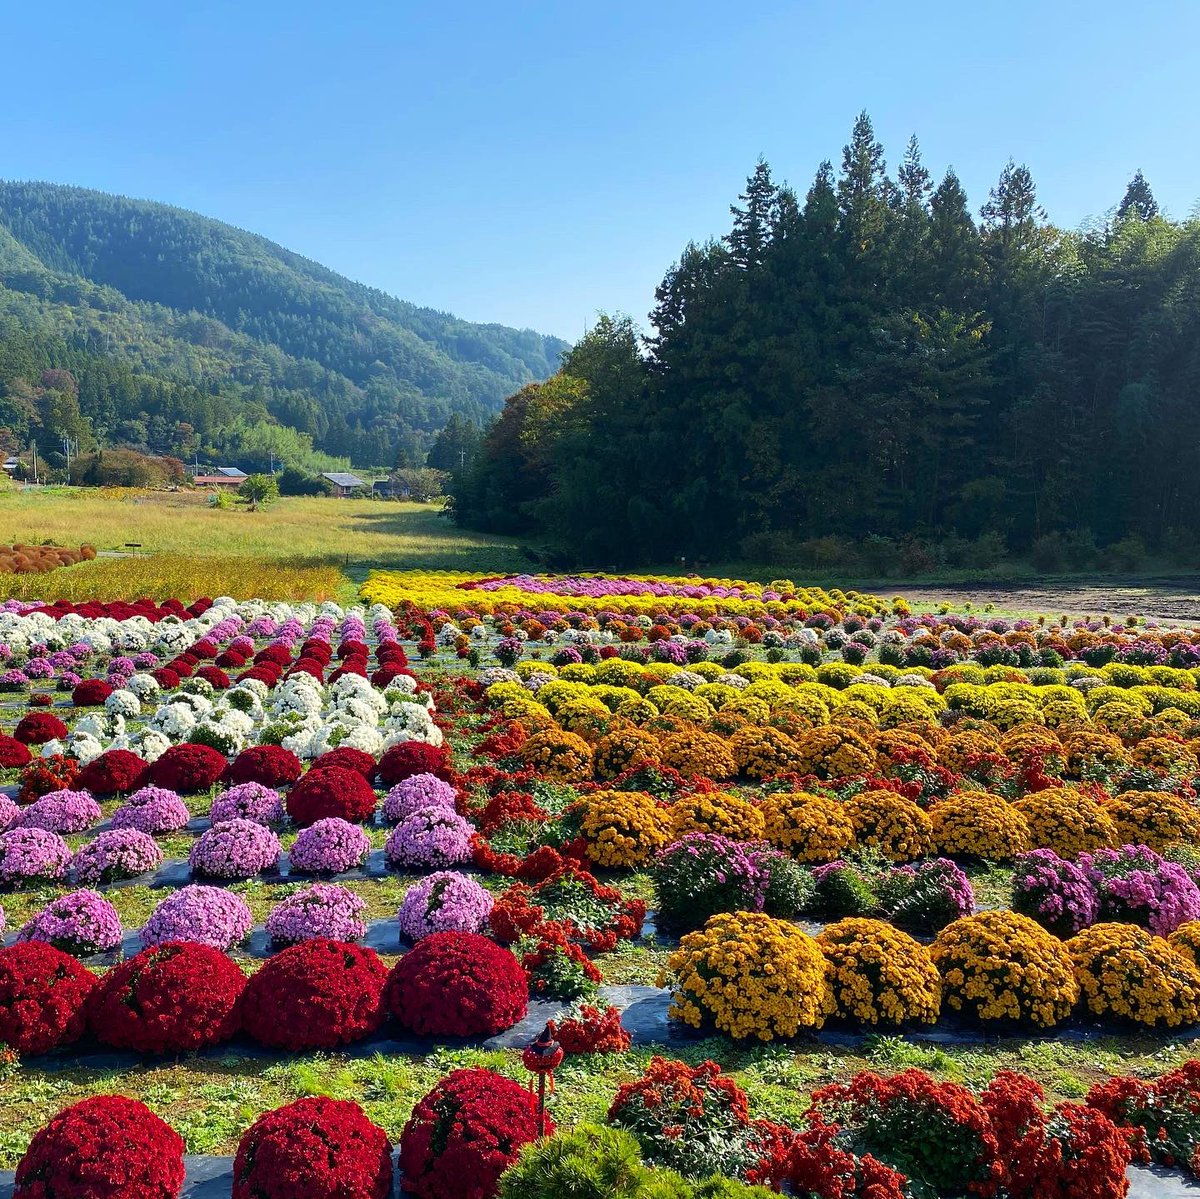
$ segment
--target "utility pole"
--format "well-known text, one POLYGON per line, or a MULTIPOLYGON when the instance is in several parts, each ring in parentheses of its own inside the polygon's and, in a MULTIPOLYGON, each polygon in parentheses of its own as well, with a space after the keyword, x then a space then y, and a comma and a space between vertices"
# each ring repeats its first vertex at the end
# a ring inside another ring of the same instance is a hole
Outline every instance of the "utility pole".
POLYGON ((71 461, 71 440, 69 435, 64 435, 61 442, 66 458, 66 482, 68 486, 70 485, 71 461))

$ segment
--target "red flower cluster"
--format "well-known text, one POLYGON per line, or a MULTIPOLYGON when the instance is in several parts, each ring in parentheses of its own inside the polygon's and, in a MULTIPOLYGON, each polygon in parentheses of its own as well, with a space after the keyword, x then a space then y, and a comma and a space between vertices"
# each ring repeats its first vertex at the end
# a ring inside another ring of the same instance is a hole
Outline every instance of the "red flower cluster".
POLYGON ((528 1007, 528 983, 516 956, 481 935, 467 932, 440 932, 424 938, 395 965, 388 980, 385 996, 387 1010, 408 1030, 422 1036, 437 1037, 491 1036, 515 1025, 526 1015, 528 1007))
POLYGON ((51 712, 30 712, 21 719, 14 730, 13 736, 24 745, 43 744, 48 741, 67 737, 68 729, 65 723, 51 712))
POLYGON ((477 756, 483 756, 496 760, 514 757, 528 738, 529 734, 523 725, 516 721, 511 721, 484 738, 474 751, 477 756))
POLYGON ((490 836, 511 822, 543 823, 549 818, 548 813, 535 802, 531 795, 520 791, 502 791, 491 798, 478 815, 477 824, 483 836, 490 836))
POLYGON ((114 749, 103 752, 86 765, 80 772, 76 780, 76 785, 98 795, 107 795, 132 792, 138 787, 148 765, 139 755, 127 750, 114 749))
POLYGON ((295 1199, 298 1195, 317 1199, 384 1199, 391 1194, 392 1176, 391 1147, 384 1130, 369 1121, 357 1103, 318 1097, 306 1098, 260 1116, 241 1138, 234 1164, 232 1199, 295 1199))
POLYGON ((858 1157, 836 1144, 837 1129, 821 1123, 813 1128, 797 1135, 786 1148, 776 1167, 772 1167, 762 1179, 778 1189, 784 1183, 789 1183, 794 1193, 818 1196, 822 1199, 907 1199, 906 1177, 869 1154, 858 1157))
POLYGON ((443 747, 436 747, 423 742, 412 741, 397 744, 385 751, 378 765, 378 774, 383 783, 390 787, 416 774, 429 773, 449 782, 454 782, 454 774, 448 751, 443 747))
POLYGON ((80 769, 76 760, 64 755, 56 754, 51 756, 33 758, 22 771, 18 802, 30 803, 44 795, 56 791, 73 788, 80 769))
POLYGON ((384 1020, 383 990, 388 978, 387 970, 373 949, 324 938, 315 938, 292 945, 268 960, 249 981, 243 994, 242 1017, 244 1029, 264 1045, 293 1050, 331 1048, 358 1040, 376 1031, 384 1020))
MULTIPOLYGON (((482 1068, 454 1070, 417 1103, 400 1137, 400 1167, 403 1173, 405 1190, 421 1199, 494 1199, 502 1172, 515 1161, 522 1146, 539 1138, 537 1113, 525 1088, 512 1080, 482 1068)), ((554 1123, 547 1118, 547 1134, 554 1133, 554 1123)))
POLYGON ((224 670, 215 665, 206 665, 196 669, 193 677, 204 679, 216 690, 224 690, 229 688, 231 684, 230 678, 224 670))
POLYGON ((226 767, 226 760, 220 752, 209 746, 190 743, 171 746, 154 762, 146 768, 143 782, 183 793, 204 791, 215 785, 220 779, 226 767))
POLYGON ((248 748, 240 752, 224 770, 223 781, 230 785, 255 782, 271 787, 280 787, 294 782, 300 778, 303 768, 300 759, 292 752, 280 746, 266 744, 248 748))
POLYGON ((594 1006, 585 1004, 580 1009, 578 1016, 565 1018, 557 1026, 556 1037, 566 1054, 617 1053, 626 1051, 632 1043, 631 1034, 621 1026, 619 1010, 611 1005, 602 1010, 594 1006))
POLYGON ((306 827, 323 818, 339 817, 348 821, 360 823, 370 818, 376 807, 376 795, 369 782, 356 770, 338 766, 328 766, 307 772, 290 790, 286 798, 286 807, 289 817, 299 826, 306 827))
POLYGON ((526 975, 531 992, 541 995, 569 998, 585 992, 581 984, 599 985, 603 980, 603 975, 577 944, 569 939, 563 929, 557 925, 547 925, 538 930, 536 946, 522 955, 521 965, 526 975), (572 975, 571 986, 579 986, 579 991, 567 991, 555 989, 560 985, 556 980, 563 967, 555 961, 564 957, 572 975))
POLYGON ((247 982, 238 965, 217 949, 191 942, 168 942, 148 948, 106 973, 88 1003, 89 1025, 99 1040, 108 1045, 141 1053, 179 1053, 192 1051, 230 1039, 240 1028, 240 1001, 247 982))
POLYGON ((98 1096, 84 1100, 60 1112, 34 1136, 16 1171, 14 1199, 178 1199, 184 1183, 183 1139, 141 1102, 120 1096, 98 1096))
POLYGON ((95 976, 73 957, 43 942, 28 940, 0 950, 0 1044, 7 1044, 22 1054, 37 1055, 76 1040, 83 1034, 86 1022, 85 1005, 97 981, 95 976))
POLYGON ((1104 1114, 1122 1131, 1135 1160, 1145 1163, 1153 1160, 1167 1166, 1182 1166, 1194 1174, 1200 1174, 1200 1062, 1193 1059, 1149 1084, 1129 1077, 1116 1077, 1093 1087, 1085 1098, 1087 1106, 1104 1114))
POLYGON ((608 1111, 607 1118, 612 1123, 623 1124, 628 1113, 635 1108, 648 1112, 660 1109, 669 1114, 684 1113, 690 1118, 699 1119, 707 1109, 714 1107, 722 1111, 735 1124, 747 1125, 750 1121, 748 1102, 745 1093, 735 1080, 721 1072, 721 1067, 711 1059, 691 1068, 685 1062, 654 1056, 642 1077, 620 1087, 608 1111))
POLYGON ((112 686, 103 679, 94 678, 81 680, 72 691, 72 702, 77 707, 97 706, 104 703, 113 690, 112 686))
POLYGON ((361 774, 369 781, 374 777, 377 765, 373 756, 366 752, 350 746, 339 746, 320 755, 312 761, 310 770, 315 770, 336 767, 355 771, 361 774))
POLYGON ((25 745, 10 735, 0 733, 0 769, 18 768, 26 766, 31 760, 32 755, 25 745))

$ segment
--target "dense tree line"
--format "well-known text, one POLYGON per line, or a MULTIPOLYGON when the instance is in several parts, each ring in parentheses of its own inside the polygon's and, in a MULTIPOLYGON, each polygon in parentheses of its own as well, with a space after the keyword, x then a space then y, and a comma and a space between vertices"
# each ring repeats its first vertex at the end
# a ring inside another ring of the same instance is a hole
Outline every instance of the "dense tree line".
POLYGON ((1035 545, 1046 564, 1087 565, 1105 545, 1135 557, 1140 546, 1196 552, 1193 515, 1200 501, 1200 221, 1165 220, 1140 172, 1103 223, 1074 232, 1049 225, 1026 167, 1007 164, 976 219, 954 171, 934 182, 913 138, 893 176, 865 113, 857 121, 838 170, 823 162, 805 196, 778 184, 760 161, 732 212, 732 230, 723 240, 688 246, 658 288, 651 336, 642 340, 629 320, 604 318, 565 358, 561 373, 511 395, 456 495, 457 519, 484 529, 548 534, 574 561, 596 565, 676 559, 830 562, 854 554, 924 568, 941 561, 982 565, 1035 545))
MULTIPOLYGON (((254 235, 173 207, 57 185, 0 181, 0 313, 45 340, 57 339, 90 358, 115 357, 136 373, 158 377, 164 386, 212 395, 234 406, 248 425, 276 425, 308 438, 317 450, 364 467, 420 463, 439 428, 455 413, 482 424, 514 387, 553 373, 566 342, 497 325, 478 325, 404 302, 356 283, 254 235)), ((100 419, 112 436, 122 422, 134 422, 127 434, 136 439, 142 410, 154 419, 154 406, 136 409, 120 401, 100 419)), ((205 414, 181 414, 182 423, 200 426, 205 414)), ((164 447, 186 459, 188 447, 181 442, 164 447)))

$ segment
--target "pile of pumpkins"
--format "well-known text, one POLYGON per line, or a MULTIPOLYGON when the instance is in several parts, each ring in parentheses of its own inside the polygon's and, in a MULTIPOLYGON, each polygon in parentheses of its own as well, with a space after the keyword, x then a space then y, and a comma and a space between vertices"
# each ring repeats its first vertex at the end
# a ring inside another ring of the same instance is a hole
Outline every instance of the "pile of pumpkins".
POLYGON ((71 565, 96 558, 96 548, 87 544, 74 548, 51 545, 33 545, 18 543, 11 545, 0 544, 0 574, 33 574, 49 572, 61 566, 71 565))

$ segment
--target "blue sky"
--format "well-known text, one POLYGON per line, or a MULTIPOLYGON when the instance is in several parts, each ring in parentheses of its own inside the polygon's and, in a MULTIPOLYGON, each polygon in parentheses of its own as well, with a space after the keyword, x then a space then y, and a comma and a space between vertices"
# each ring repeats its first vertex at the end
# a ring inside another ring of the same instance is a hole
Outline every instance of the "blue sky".
POLYGON ((1193 3, 951 3, 659 2, 443 3, 277 0, 36 4, 0 0, 6 51, 0 115, 0 176, 71 183, 170 202, 240 225, 396 295, 475 319, 527 326, 575 339, 601 309, 646 318, 657 282, 686 243, 726 232, 729 206, 759 156, 803 192, 822 158, 838 159, 856 113, 867 108, 893 164, 914 131, 935 174, 953 164, 977 210, 1008 156, 1029 164, 1051 219, 1071 226, 1115 203, 1139 166, 1171 215, 1186 216, 1199 199, 1200 5, 1193 3))

